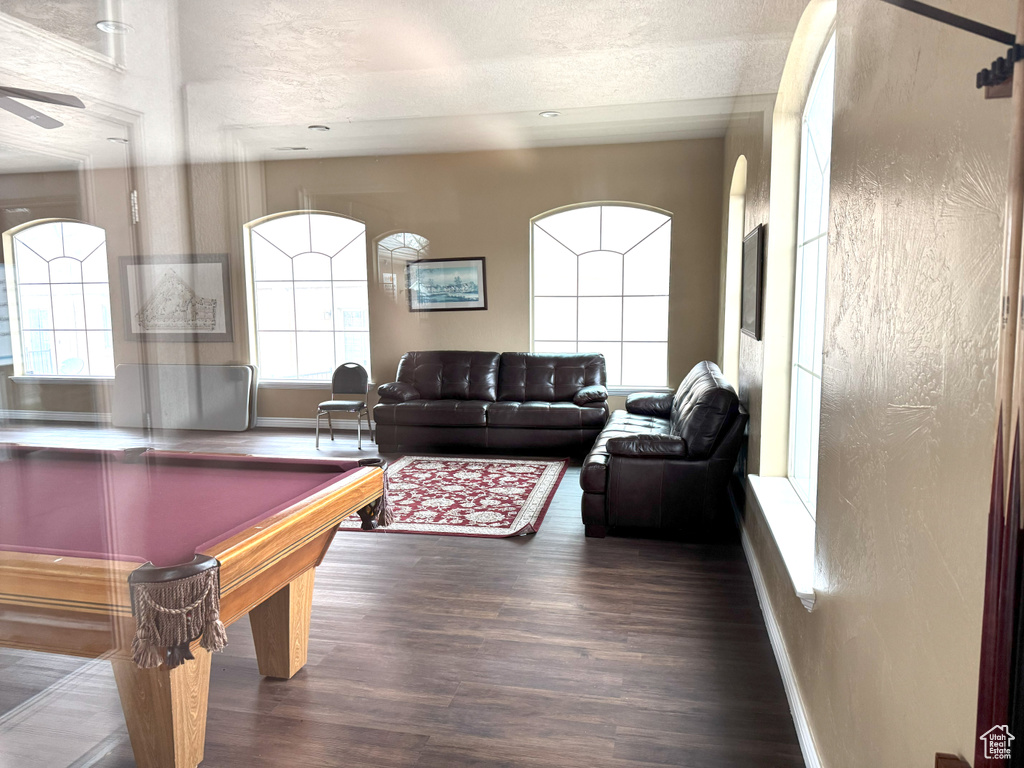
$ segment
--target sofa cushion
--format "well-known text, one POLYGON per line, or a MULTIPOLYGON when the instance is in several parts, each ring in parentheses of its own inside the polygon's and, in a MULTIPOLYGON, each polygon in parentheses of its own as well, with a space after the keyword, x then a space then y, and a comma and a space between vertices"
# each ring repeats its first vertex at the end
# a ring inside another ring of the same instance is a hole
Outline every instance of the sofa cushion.
POLYGON ((497 386, 500 355, 494 352, 444 350, 409 352, 401 357, 396 381, 413 386, 424 400, 470 400, 493 401, 497 400, 497 386))
POLYGON ((651 416, 632 414, 622 410, 616 410, 612 414, 605 427, 604 433, 609 433, 609 436, 627 436, 637 434, 672 434, 671 424, 667 419, 651 416))
POLYGON ((406 402, 387 404, 378 404, 374 409, 374 418, 377 423, 384 425, 413 426, 486 426, 489 402, 476 400, 415 400, 406 402))
POLYGON ((649 457, 662 459, 669 458, 687 458, 687 447, 684 440, 674 435, 656 435, 646 434, 627 437, 616 437, 607 441, 606 446, 607 451, 613 456, 632 457, 649 457))
POLYGON ((412 385, 400 382, 389 382, 378 387, 378 394, 382 400, 390 402, 403 402, 412 400, 421 399, 419 393, 412 385))
POLYGON ((576 405, 581 406, 594 403, 599 403, 607 401, 608 397, 608 392, 606 387, 601 385, 590 385, 579 390, 571 401, 576 405))
POLYGON ((607 382, 605 360, 602 354, 563 354, 501 353, 498 400, 523 402, 528 401, 565 402, 571 401, 582 388, 594 385, 605 386, 607 382))
POLYGON ((681 383, 673 399, 671 422, 672 433, 684 439, 688 447, 689 459, 700 460, 709 458, 725 427, 732 422, 739 409, 739 401, 735 392, 714 363, 705 361, 695 366, 681 383))
POLYGON ((582 467, 579 483, 585 492, 604 493, 606 490, 609 455, 607 443, 614 438, 626 438, 638 435, 671 435, 671 427, 668 419, 631 414, 618 409, 613 414, 595 442, 582 467))
POLYGON ((527 427, 561 429, 572 428, 601 428, 607 419, 607 409, 603 403, 597 406, 582 407, 566 402, 530 402, 499 402, 489 406, 487 413, 487 426, 492 427, 527 427))
POLYGON ((668 419, 670 417, 673 400, 673 393, 638 392, 628 395, 626 402, 626 409, 629 413, 650 416, 655 416, 668 419))

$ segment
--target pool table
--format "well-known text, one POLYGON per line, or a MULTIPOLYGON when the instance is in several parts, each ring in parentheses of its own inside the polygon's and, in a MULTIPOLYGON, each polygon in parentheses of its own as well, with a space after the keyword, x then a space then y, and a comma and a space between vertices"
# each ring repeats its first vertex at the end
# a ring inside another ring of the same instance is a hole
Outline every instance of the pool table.
POLYGON ((376 524, 376 506, 382 494, 383 468, 348 460, 312 460, 218 454, 177 453, 143 449, 96 450, 0 445, 0 646, 111 660, 137 764, 141 768, 195 768, 203 759, 211 654, 193 642, 193 659, 176 668, 139 669, 130 658, 135 628, 127 577, 144 562, 164 567, 186 562, 198 554, 215 557, 220 565, 220 614, 225 626, 248 613, 261 675, 289 679, 305 664, 315 567, 321 562, 340 521, 355 511, 369 528, 376 524))

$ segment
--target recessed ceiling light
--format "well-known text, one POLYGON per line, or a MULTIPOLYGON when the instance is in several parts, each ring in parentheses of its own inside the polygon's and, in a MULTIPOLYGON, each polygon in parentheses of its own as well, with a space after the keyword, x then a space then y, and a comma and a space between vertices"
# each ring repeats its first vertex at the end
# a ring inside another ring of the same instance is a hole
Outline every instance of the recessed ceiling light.
POLYGON ((115 20, 101 20, 96 23, 96 27, 102 32, 110 34, 126 34, 133 30, 129 24, 115 20))
POLYGON ((329 131, 330 127, 326 125, 317 124, 313 124, 308 126, 309 131, 310 130, 324 132, 329 131))
POLYGON ((278 147, 272 148, 276 151, 307 151, 309 147, 299 146, 287 146, 285 147, 278 147))
POLYGON ((107 137, 107 141, 118 144, 128 144, 129 140, 125 138, 117 137, 107 137))
POLYGON ((539 116, 545 118, 557 118, 562 114, 558 111, 548 110, 550 111, 543 111, 539 113, 539 116))

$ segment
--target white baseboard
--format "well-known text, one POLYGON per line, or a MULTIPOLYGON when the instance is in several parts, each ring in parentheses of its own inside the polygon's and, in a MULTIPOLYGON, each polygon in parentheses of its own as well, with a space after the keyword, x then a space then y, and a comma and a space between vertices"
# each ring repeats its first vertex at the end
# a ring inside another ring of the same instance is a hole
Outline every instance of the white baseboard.
POLYGON ((741 521, 741 537, 742 545, 754 583, 758 599, 790 707, 801 751, 807 768, 822 768, 823 765, 814 740, 807 716, 807 710, 798 686, 790 655, 767 593, 767 589, 760 566, 746 530, 741 521))
POLYGON ((311 429, 315 427, 315 418, 309 418, 271 417, 257 416, 255 427, 269 428, 292 429, 309 428, 311 429))
MULTIPOLYGON (((256 427, 267 428, 292 429, 315 429, 316 418, 269 417, 259 416, 256 421, 256 427)), ((356 431, 356 423, 354 419, 338 419, 333 422, 335 431, 356 431)), ((321 432, 328 432, 326 418, 321 418, 321 432)), ((372 427, 376 428, 376 424, 371 422, 372 427)))
POLYGON ((109 413, 77 412, 22 410, 1 410, 0 418, 15 421, 25 420, 38 421, 71 422, 99 424, 108 424, 112 421, 109 413))

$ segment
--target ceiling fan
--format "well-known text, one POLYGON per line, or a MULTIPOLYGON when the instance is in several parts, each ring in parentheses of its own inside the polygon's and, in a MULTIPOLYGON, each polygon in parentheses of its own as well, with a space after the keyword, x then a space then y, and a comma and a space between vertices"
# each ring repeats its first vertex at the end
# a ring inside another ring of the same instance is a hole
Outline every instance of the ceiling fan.
POLYGON ((45 129, 52 129, 61 127, 63 123, 31 107, 14 100, 14 98, 78 108, 85 108, 84 103, 78 98, 71 95, 0 86, 0 108, 25 119, 45 129))

